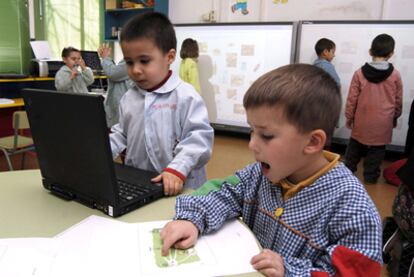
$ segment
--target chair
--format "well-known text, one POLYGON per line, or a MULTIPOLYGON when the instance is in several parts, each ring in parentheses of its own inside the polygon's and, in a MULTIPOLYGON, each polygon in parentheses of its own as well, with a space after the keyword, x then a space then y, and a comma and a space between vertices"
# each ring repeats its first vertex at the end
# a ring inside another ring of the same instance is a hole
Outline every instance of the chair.
POLYGON ((4 154, 10 171, 14 169, 13 168, 10 158, 11 155, 22 153, 22 159, 21 166, 23 170, 24 164, 25 152, 30 151, 34 151, 35 149, 34 144, 32 138, 20 135, 19 134, 19 130, 26 129, 30 128, 26 112, 24 111, 15 111, 13 114, 13 123, 14 135, 0 138, 0 149, 4 154))

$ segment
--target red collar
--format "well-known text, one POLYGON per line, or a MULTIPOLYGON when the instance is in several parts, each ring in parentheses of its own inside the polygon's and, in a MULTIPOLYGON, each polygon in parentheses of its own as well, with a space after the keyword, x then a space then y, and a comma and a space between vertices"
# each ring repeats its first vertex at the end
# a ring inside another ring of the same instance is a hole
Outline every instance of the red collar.
POLYGON ((149 92, 151 92, 163 86, 167 81, 172 74, 172 70, 169 70, 166 77, 160 82, 162 83, 160 83, 154 87, 147 90, 149 92))

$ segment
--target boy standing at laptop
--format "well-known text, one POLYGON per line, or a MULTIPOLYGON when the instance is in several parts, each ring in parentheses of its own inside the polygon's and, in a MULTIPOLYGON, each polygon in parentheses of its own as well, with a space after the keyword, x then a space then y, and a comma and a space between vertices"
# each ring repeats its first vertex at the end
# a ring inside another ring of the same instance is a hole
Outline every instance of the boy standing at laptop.
POLYGON ((337 84, 326 72, 314 66, 301 64, 283 66, 268 73, 255 81, 244 96, 244 106, 252 132, 249 147, 253 152, 257 162, 244 168, 221 182, 208 182, 192 195, 184 195, 177 198, 175 220, 167 224, 160 233, 163 243, 162 253, 167 255, 169 247, 186 248, 195 244, 197 237, 218 230, 228 220, 241 217, 256 236, 264 250, 250 260, 254 268, 267 276, 379 276, 382 262, 381 221, 375 207, 362 184, 339 160, 339 155, 323 150, 326 139, 333 133, 341 108, 341 96, 337 84))
POLYGON ((164 194, 169 195, 176 195, 182 190, 184 183, 191 188, 196 188, 205 182, 206 178, 205 166, 211 156, 214 132, 209 123, 207 110, 201 97, 192 86, 183 81, 169 69, 176 56, 176 38, 173 26, 167 17, 161 13, 151 12, 138 15, 130 20, 121 31, 121 46, 127 66, 129 77, 135 82, 135 86, 127 91, 120 101, 120 110, 119 123, 113 126, 110 141, 114 158, 126 149, 125 164, 138 168, 161 173, 151 181, 164 183, 164 194))

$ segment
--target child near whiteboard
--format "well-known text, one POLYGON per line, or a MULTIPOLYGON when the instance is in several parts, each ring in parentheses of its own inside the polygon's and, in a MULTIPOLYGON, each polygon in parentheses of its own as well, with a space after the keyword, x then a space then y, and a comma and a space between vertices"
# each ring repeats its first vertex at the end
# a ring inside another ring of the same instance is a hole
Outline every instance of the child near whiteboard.
POLYGON ((332 61, 335 56, 336 47, 334 42, 332 40, 325 38, 320 38, 315 45, 315 51, 318 57, 314 62, 313 65, 317 66, 324 70, 335 80, 339 87, 341 85, 340 83, 340 79, 337 73, 333 64, 332 65, 332 61))
POLYGON ((397 126, 397 120, 400 116, 402 111, 402 100, 403 90, 401 78, 399 71, 392 66, 388 61, 394 53, 395 42, 393 38, 387 34, 381 34, 373 39, 369 52, 372 57, 372 61, 364 65, 354 73, 350 86, 347 98, 345 114, 346 118, 346 126, 352 130, 350 138, 345 155, 345 165, 354 173, 357 169, 357 165, 363 155, 366 155, 364 159, 364 170, 363 174, 365 182, 372 184, 376 184, 381 172, 380 166, 385 154, 385 146, 392 141, 392 130, 397 126))
POLYGON ((285 66, 269 72, 257 79, 246 92, 243 103, 251 130, 249 146, 255 157, 256 162, 223 179, 214 179, 206 183, 192 195, 177 196, 175 219, 165 225, 160 234, 163 241, 162 255, 167 255, 169 247, 184 249, 195 244, 199 236, 213 233, 219 229, 229 220, 241 218, 256 236, 264 250, 251 258, 252 267, 266 276, 379 276, 382 262, 381 221, 375 206, 360 181, 339 161, 340 155, 323 150, 327 137, 331 136, 340 114, 341 104, 341 93, 335 81, 324 71, 312 65, 296 64, 285 66))
POLYGON ((197 92, 201 93, 199 78, 198 68, 197 64, 197 60, 199 56, 199 49, 197 41, 190 38, 186 38, 182 43, 180 52, 180 56, 182 60, 180 64, 179 73, 180 78, 186 82, 192 85, 197 91, 197 92))
POLYGON ((111 149, 114 158, 126 149, 125 164, 141 169, 154 171, 160 173, 151 181, 164 183, 164 195, 177 195, 184 187, 197 188, 206 181, 206 172, 205 167, 211 156, 214 132, 209 122, 207 110, 203 100, 191 85, 182 81, 177 74, 170 70, 170 66, 175 60, 177 42, 173 25, 165 15, 157 12, 146 12, 133 17, 122 29, 120 41, 129 76, 134 81, 135 86, 129 89, 120 100, 119 123, 113 126, 110 136, 111 149))

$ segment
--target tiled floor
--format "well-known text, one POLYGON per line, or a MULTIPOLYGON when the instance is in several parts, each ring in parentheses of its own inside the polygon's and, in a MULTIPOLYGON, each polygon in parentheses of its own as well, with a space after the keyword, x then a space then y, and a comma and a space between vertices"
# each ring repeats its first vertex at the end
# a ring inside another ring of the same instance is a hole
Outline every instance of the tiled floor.
MULTIPOLYGON (((208 164, 207 167, 208 178, 221 178, 233 174, 236 169, 242 168, 249 163, 254 162, 254 158, 248 148, 248 139, 244 136, 239 137, 234 136, 216 135, 212 158, 208 164)), ((391 215, 391 211, 392 203, 397 191, 397 187, 385 183, 384 179, 381 177, 377 185, 365 185, 366 189, 376 205, 382 218, 391 215)), ((26 159, 25 168, 28 169, 38 168, 38 162, 35 154, 29 154, 26 159)), ((20 169, 20 156, 16 156, 11 158, 16 169, 20 169)), ((0 155, 0 171, 5 171, 7 168, 4 157, 0 155)), ((384 268, 381 277, 389 276, 388 275, 384 268)), ((391 162, 387 161, 383 161, 383 166, 386 166, 391 162)), ((360 177, 361 170, 358 169, 357 176, 360 177)))

